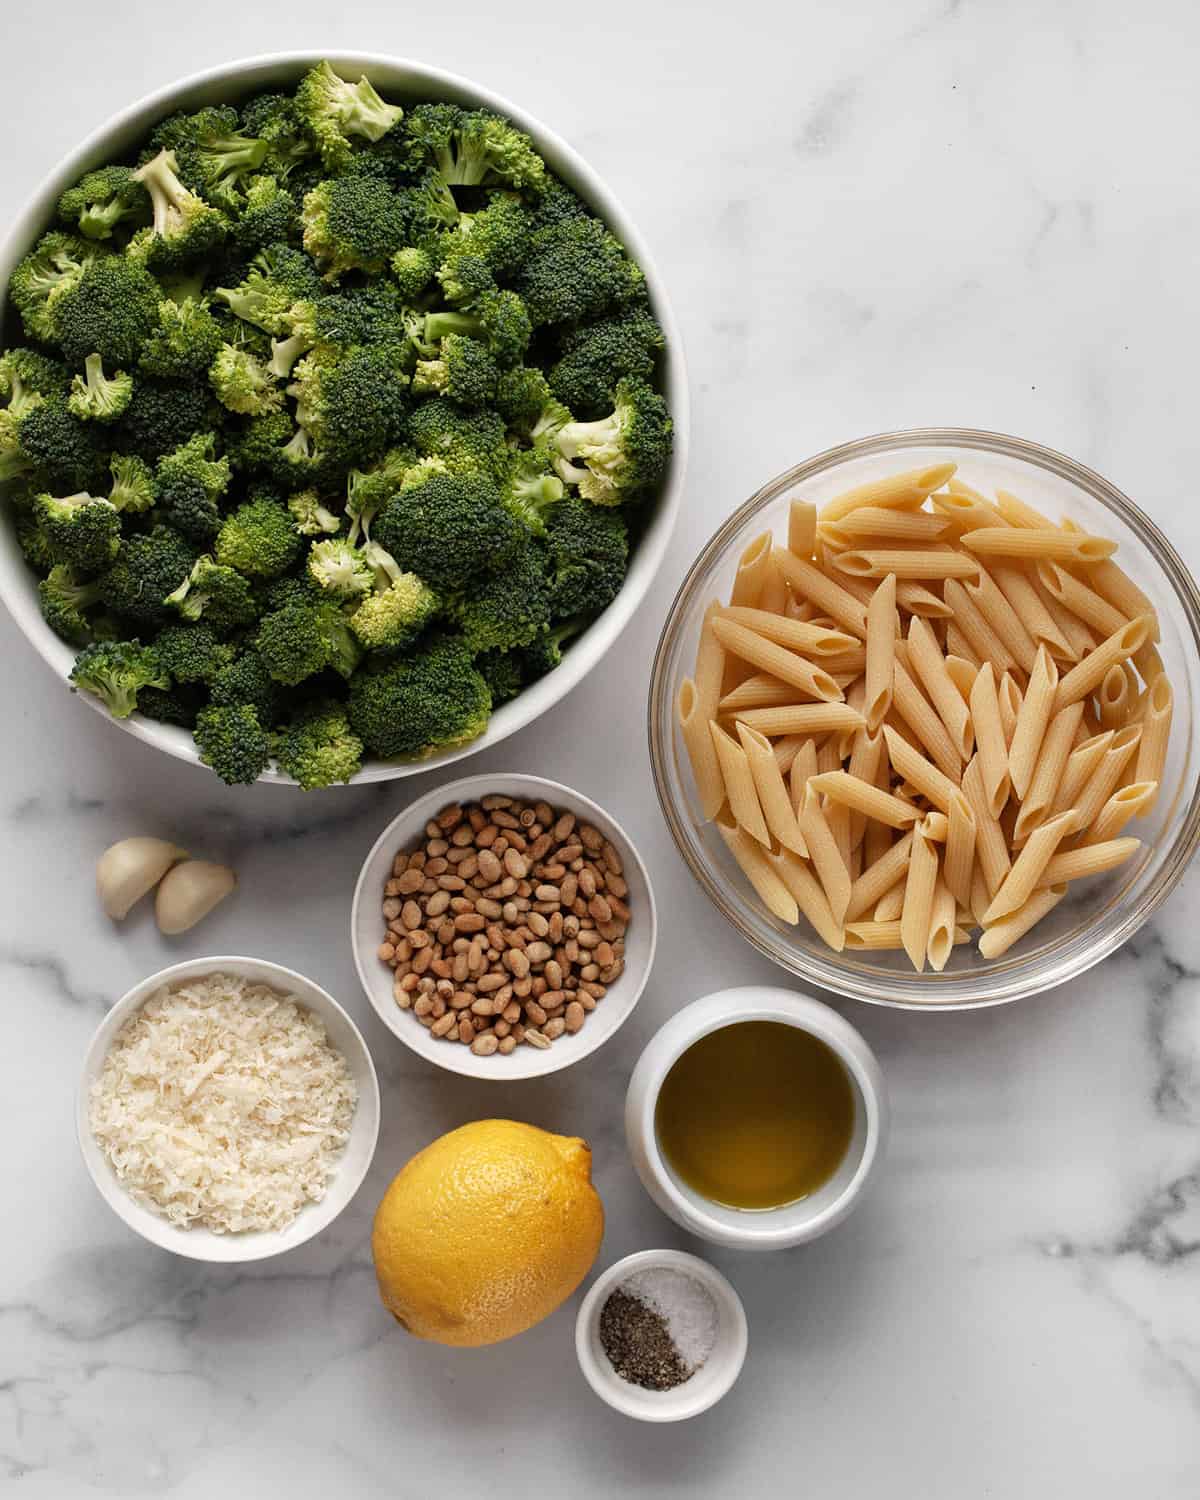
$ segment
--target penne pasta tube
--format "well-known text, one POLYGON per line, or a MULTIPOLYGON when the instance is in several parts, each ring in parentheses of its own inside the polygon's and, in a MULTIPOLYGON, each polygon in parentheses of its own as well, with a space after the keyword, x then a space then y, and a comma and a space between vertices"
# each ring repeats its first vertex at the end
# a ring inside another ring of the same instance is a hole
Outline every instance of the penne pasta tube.
POLYGON ((807 781, 818 773, 817 756, 817 747, 811 737, 805 737, 797 749, 789 771, 789 788, 793 809, 798 813, 803 801, 804 791, 807 781))
POLYGON ((942 463, 908 471, 865 483, 830 500, 820 511, 821 522, 835 522, 863 506, 903 507, 920 505, 931 492, 940 488, 955 472, 956 464, 942 463))
POLYGON ((839 745, 840 734, 834 733, 827 736, 817 749, 817 774, 839 769, 842 761, 839 745))
POLYGON ((847 920, 857 920, 874 907, 884 894, 904 879, 909 860, 913 836, 909 830, 875 862, 867 864, 858 879, 854 881, 845 914, 847 920))
POLYGON ((977 671, 982 665, 982 660, 957 623, 952 618, 946 626, 946 650, 959 659, 964 660, 977 671))
POLYGON ((1134 653, 1130 660, 1144 684, 1148 685, 1164 673, 1165 669, 1160 655, 1154 644, 1148 642, 1140 650, 1134 653))
POLYGON ((742 748, 746 755, 754 782, 760 808, 768 830, 773 839, 803 857, 807 857, 807 848, 801 835, 788 791, 769 741, 759 733, 739 723, 737 729, 742 748))
POLYGON ((948 827, 943 865, 943 877, 956 902, 969 907, 971 879, 976 860, 976 820, 969 801, 964 792, 959 791, 951 801, 948 817, 948 827))
POLYGON ((828 616, 859 639, 866 635, 866 612, 861 602, 821 571, 819 567, 784 550, 775 548, 776 564, 794 593, 811 601, 823 614, 828 616))
POLYGON ((953 523, 955 534, 960 536, 965 531, 982 527, 993 527, 1006 524, 998 511, 983 495, 957 480, 951 480, 948 491, 931 496, 933 509, 953 523))
POLYGON ((1056 529, 1053 522, 1040 512, 1010 492, 999 488, 996 492, 996 502, 1003 521, 1010 526, 1032 529, 1056 529))
POLYGON ((817 775, 809 784, 822 795, 853 810, 897 829, 904 829, 917 821, 919 816, 917 810, 900 799, 847 772, 840 770, 817 775))
POLYGON ((911 617, 907 639, 909 663, 924 689, 944 727, 960 760, 964 761, 970 757, 974 741, 972 722, 962 695, 950 675, 945 658, 932 629, 922 617, 911 617))
POLYGON ((859 640, 853 635, 764 610, 730 606, 715 610, 715 618, 730 621, 782 646, 811 658, 820 658, 861 648, 859 640))
POLYGON ((790 503, 787 539, 788 550, 797 556, 807 560, 813 557, 816 543, 817 523, 817 507, 812 503, 794 498, 790 503))
POLYGON ((1129 577, 1121 567, 1110 559, 1087 567, 1085 575, 1088 585, 1128 620, 1147 615, 1151 619, 1150 642, 1157 642, 1160 638, 1157 614, 1152 601, 1129 577))
POLYGON ((859 577, 882 578, 891 573, 898 579, 918 580, 975 577, 979 571, 979 564, 975 559, 954 550, 941 551, 917 547, 907 549, 896 548, 863 548, 835 553, 831 561, 839 571, 859 577))
POLYGON ((897 585, 897 604, 911 613, 924 617, 945 619, 950 617, 952 612, 941 597, 913 580, 898 580, 897 585))
POLYGON ((903 876, 893 887, 882 896, 875 906, 873 917, 875 921, 898 921, 902 913, 904 901, 905 881, 903 876))
POLYGON ((1129 821, 1147 814, 1153 806, 1158 791, 1157 782, 1131 782, 1112 794, 1081 841, 1085 845, 1100 844, 1117 838, 1129 821))
POLYGON ((900 920, 902 944, 917 972, 924 970, 933 914, 933 902, 938 873, 938 858, 935 847, 927 836, 923 821, 915 829, 906 879, 904 901, 900 920))
POLYGON ((990 902, 991 896, 981 865, 977 862, 972 874, 970 907, 974 925, 982 925, 982 915, 990 902))
POLYGON ((969 705, 971 692, 979 669, 968 660, 949 654, 944 658, 946 671, 957 689, 965 704, 969 705))
POLYGON ((964 585, 968 595, 985 621, 1000 640, 1021 670, 1027 674, 1032 671, 1038 643, 1026 630, 1021 620, 989 572, 981 567, 978 577, 964 585))
POLYGON ((908 543, 937 541, 948 531, 950 523, 946 517, 921 511, 912 511, 874 506, 864 506, 850 513, 841 520, 822 525, 822 534, 844 538, 869 538, 892 539, 908 543))
POLYGON ((782 776, 787 776, 801 746, 809 742, 807 736, 794 735, 784 737, 775 741, 772 747, 772 753, 782 776))
POLYGON ((1148 617, 1142 616, 1125 624, 1084 657, 1058 684, 1054 707, 1060 708, 1089 695, 1098 687, 1109 667, 1128 658, 1148 641, 1151 623, 1148 617))
POLYGON ((844 729, 853 730, 863 726, 864 718, 844 703, 817 702, 797 705, 749 710, 739 716, 742 721, 770 737, 802 733, 817 734, 844 729))
POLYGON ((1098 562, 1111 556, 1117 544, 1111 540, 1080 533, 1067 533, 1054 528, 1049 529, 1010 526, 981 528, 965 532, 962 538, 962 545, 976 555, 990 557, 996 556, 1038 561, 1048 559, 1077 563, 1098 562))
POLYGON ((943 876, 939 875, 935 884, 926 953, 931 968, 940 973, 944 969, 953 949, 956 929, 956 901, 943 876))
POLYGON ((948 817, 940 811, 933 810, 925 814, 925 832, 928 839, 936 843, 945 844, 948 836, 948 817))
POLYGON ((988 959, 1000 957, 1049 913, 1059 903, 1066 891, 1066 886, 1055 886, 1036 891, 1023 906, 985 930, 979 939, 978 950, 981 956, 988 959))
POLYGON ((759 897, 774 915, 789 925, 797 925, 799 918, 799 909, 795 899, 774 868, 760 845, 739 826, 718 821, 716 826, 727 847, 759 897))
POLYGON ((759 801, 755 782, 744 748, 722 727, 714 721, 709 725, 720 768, 725 794, 734 821, 761 844, 770 847, 771 840, 759 801))
POLYGON ((985 926, 989 926, 1010 915, 1025 904, 1038 886, 1039 878, 1063 839, 1075 831, 1080 826, 1076 810, 1069 810, 1049 820, 1033 831, 992 900, 983 918, 985 926))
POLYGON ((852 856, 850 833, 850 809, 843 804, 825 798, 822 809, 826 824, 832 836, 842 863, 847 873, 848 880, 852 882, 851 868, 852 856))
POLYGON ((1011 787, 1008 765, 1008 747, 1003 727, 992 664, 988 661, 979 671, 971 688, 970 705, 980 773, 990 815, 997 819, 1009 798, 1011 787))
POLYGON ((1029 791, 1042 741, 1054 709, 1066 705, 1057 703, 1058 669, 1044 644, 1039 649, 1028 687, 1020 706, 1009 751, 1009 774, 1016 796, 1023 801, 1029 791))
POLYGON ((1043 588, 1065 608, 1104 638, 1120 630, 1127 620, 1120 612, 1086 584, 1055 562, 1044 561, 1037 564, 1037 576, 1043 588))
POLYGON ((790 594, 782 575, 771 558, 768 566, 757 604, 758 609, 772 617, 778 618, 783 617, 790 594))
POLYGON ((789 705, 795 703, 798 692, 793 685, 783 682, 767 673, 758 673, 745 679, 729 692, 720 697, 717 707, 720 715, 734 715, 749 708, 789 705))
POLYGON ((1073 749, 1069 757, 1050 809, 1052 814, 1077 805, 1083 787, 1093 774, 1112 742, 1114 735, 1113 731, 1104 731, 1099 734, 1087 737, 1073 749))
POLYGON ((1126 664, 1115 664, 1109 668, 1100 684, 1097 696, 1100 723, 1106 730, 1120 728, 1126 721, 1136 700, 1137 690, 1131 683, 1129 673, 1125 670, 1126 664))
POLYGON ((1173 691, 1168 678, 1164 675, 1156 678, 1149 686, 1142 712, 1140 742, 1138 748, 1135 778, 1137 782, 1156 782, 1160 788, 1162 783, 1173 711, 1173 691))
POLYGON ((842 926, 834 920, 825 892, 807 864, 785 848, 766 857, 774 872, 796 902, 799 912, 805 916, 820 939, 836 952, 843 951, 844 937, 842 926))
MULTIPOLYGON (((864 729, 856 732, 852 743, 848 766, 848 772, 851 777, 868 784, 872 790, 888 796, 888 788, 879 788, 880 769, 885 760, 885 744, 882 734, 878 731, 873 734, 864 729)), ((850 829, 852 849, 857 849, 863 841, 867 820, 864 813, 852 811, 850 829)))
POLYGON ((962 584, 953 578, 945 584, 945 600, 952 610, 955 623, 971 647, 973 658, 981 663, 991 661, 998 672, 1016 668, 1016 660, 1003 641, 992 628, 962 584))
MULTIPOLYGON (((900 920, 877 920, 848 924, 845 930, 845 949, 855 951, 900 950, 903 946, 900 920)), ((970 936, 962 926, 955 926, 953 940, 956 947, 970 942, 970 936)))
MULTIPOLYGON (((866 820, 862 845, 864 870, 887 854, 893 845, 892 831, 889 827, 874 820, 866 820)), ((892 791, 891 768, 883 735, 878 731, 874 738, 879 746, 879 755, 874 783, 882 790, 892 791)))
POLYGON ((1058 626, 1030 577, 1020 565, 997 558, 988 568, 991 577, 1035 644, 1046 644, 1058 658, 1072 655, 1070 643, 1058 626))
POLYGON ((912 783, 919 792, 943 812, 948 812, 950 803, 958 788, 956 783, 913 747, 890 725, 885 725, 883 731, 892 768, 901 778, 912 783))
POLYGON ((914 682, 899 657, 894 664, 893 702, 899 713, 913 731, 924 750, 946 777, 955 780, 961 775, 962 758, 945 726, 914 682))
POLYGON ((1104 805, 1122 782, 1126 769, 1133 762, 1143 730, 1141 724, 1131 724, 1116 732, 1093 774, 1081 787, 1075 804, 1082 830, 1089 828, 1098 816, 1104 805))
POLYGON ((1126 837, 1106 840, 1056 854, 1044 869, 1038 883, 1039 887, 1070 883, 1073 881, 1109 871, 1123 863, 1142 847, 1141 839, 1126 837))
POLYGON ((735 575, 730 598, 730 606, 757 607, 771 561, 774 544, 772 534, 768 531, 757 535, 746 547, 741 555, 735 575))
MULTIPOLYGON (((976 859, 986 885, 990 899, 999 889, 1011 867, 1009 844, 1000 823, 992 811, 988 800, 978 753, 967 766, 963 777, 962 790, 971 808, 975 823, 976 859)), ((982 914, 972 902, 972 908, 981 919, 982 914)))
POLYGON ((697 687, 693 679, 685 678, 681 684, 677 699, 677 711, 681 732, 692 768, 700 809, 705 820, 710 820, 717 815, 725 798, 724 785, 719 762, 710 729, 710 717, 704 714, 699 707, 697 687))
POLYGON ((1006 742, 1006 750, 1010 749, 1023 698, 1023 694, 1010 673, 1005 671, 997 685, 997 695, 1002 726, 1006 742))
POLYGON ((788 618, 808 622, 814 618, 816 612, 810 601, 804 600, 798 600, 790 597, 785 612, 788 618))
POLYGON ((873 734, 878 730, 891 705, 893 693, 893 676, 896 635, 900 626, 895 604, 896 580, 890 576, 883 580, 873 592, 867 612, 864 715, 868 730, 873 734))
POLYGON ((833 919, 840 927, 844 919, 850 896, 850 880, 847 867, 824 815, 818 796, 810 783, 806 788, 799 815, 800 832, 808 848, 813 867, 828 900, 833 919))
POLYGON ((827 702, 841 702, 843 694, 828 672, 784 647, 729 619, 718 616, 712 620, 712 630, 728 653, 794 687, 807 696, 827 702))
POLYGON ((1075 703, 1055 714, 1048 725, 1040 747, 1032 779, 1014 825, 1014 839, 1021 844, 1037 825, 1050 816, 1056 790, 1061 784, 1083 714, 1083 703, 1075 703))

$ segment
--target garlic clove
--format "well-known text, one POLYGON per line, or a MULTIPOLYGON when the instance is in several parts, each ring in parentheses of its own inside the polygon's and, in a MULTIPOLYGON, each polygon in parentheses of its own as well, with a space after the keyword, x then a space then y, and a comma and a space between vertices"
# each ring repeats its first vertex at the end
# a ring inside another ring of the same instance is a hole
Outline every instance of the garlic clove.
POLYGON ((151 837, 133 837, 118 842, 104 852, 97 863, 96 876, 97 892, 104 910, 114 920, 122 920, 135 903, 156 886, 173 864, 187 858, 187 851, 163 840, 151 837))
POLYGON ((164 934, 173 935, 189 931, 234 890, 237 883, 235 873, 227 867, 207 861, 188 860, 174 866, 163 880, 156 895, 156 917, 159 928, 164 934))

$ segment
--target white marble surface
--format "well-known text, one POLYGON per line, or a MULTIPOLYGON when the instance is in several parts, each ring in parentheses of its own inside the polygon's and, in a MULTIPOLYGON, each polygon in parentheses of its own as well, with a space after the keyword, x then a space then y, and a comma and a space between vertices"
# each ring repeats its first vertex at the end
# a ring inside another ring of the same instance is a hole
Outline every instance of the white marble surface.
POLYGON ((554 714, 469 768, 532 768, 574 783, 639 832, 666 919, 658 967, 636 1018, 610 1047, 571 1073, 524 1086, 476 1086, 420 1064, 373 1020, 353 976, 345 931, 351 880, 377 829, 424 780, 305 797, 272 787, 234 792, 125 738, 72 700, 0 616, 8 749, 0 798, 1 956, 7 1025, 0 1055, 4 1206, 0 1230, 0 1484, 22 1498, 127 1495, 298 1497, 775 1495, 798 1487, 819 1495, 1184 1500, 1200 1486, 1200 952, 1194 876, 1125 952, 1074 986, 991 1014, 909 1015, 843 1005, 883 1058, 896 1112, 890 1164, 871 1201, 823 1243, 766 1259, 713 1253, 747 1300, 752 1348, 741 1384, 720 1407, 683 1428, 640 1428, 597 1404, 574 1366, 571 1304, 520 1342, 470 1354, 407 1342, 378 1307, 368 1253, 369 1218, 384 1183, 413 1150, 446 1127, 495 1112, 589 1135, 609 1218, 601 1265, 640 1246, 688 1243, 651 1205, 631 1173, 619 1129, 623 1086, 643 1039, 679 1004, 715 986, 774 976, 711 911, 670 846, 651 791, 643 731, 643 680, 670 593, 717 520, 766 476, 826 445, 879 429, 931 423, 988 426, 1045 441, 1097 467, 1139 500, 1198 564, 1195 330, 1199 313, 1196 77, 1200 14, 1181 0, 1127 6, 1112 0, 830 0, 683 6, 610 0, 575 19, 560 5, 405 7, 367 3, 189 7, 5 7, 3 201, 20 201, 63 149, 126 99, 196 66, 288 45, 376 48, 441 62, 521 99, 587 153, 641 222, 673 289, 693 370, 695 447, 686 513, 655 594, 605 665, 554 714), (146 1247, 113 1218, 86 1179, 73 1141, 72 1097, 84 1043, 108 1003, 138 977, 178 956, 246 951, 301 967, 341 997, 363 1023, 384 1083, 384 1129, 372 1178, 336 1228, 274 1265, 213 1271, 146 1247), (157 830, 238 865, 242 894, 195 934, 167 943, 142 914, 115 936, 90 893, 94 856, 117 835, 157 830))

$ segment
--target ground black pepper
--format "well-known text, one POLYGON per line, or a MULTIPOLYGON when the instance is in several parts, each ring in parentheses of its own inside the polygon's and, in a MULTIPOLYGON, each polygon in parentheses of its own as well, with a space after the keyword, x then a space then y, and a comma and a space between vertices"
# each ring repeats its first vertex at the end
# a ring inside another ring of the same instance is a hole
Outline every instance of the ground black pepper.
POLYGON ((609 1294, 601 1310, 599 1322, 600 1342, 616 1372, 625 1381, 650 1390, 669 1390, 689 1379, 693 1371, 680 1356, 662 1316, 638 1298, 618 1289, 609 1294))

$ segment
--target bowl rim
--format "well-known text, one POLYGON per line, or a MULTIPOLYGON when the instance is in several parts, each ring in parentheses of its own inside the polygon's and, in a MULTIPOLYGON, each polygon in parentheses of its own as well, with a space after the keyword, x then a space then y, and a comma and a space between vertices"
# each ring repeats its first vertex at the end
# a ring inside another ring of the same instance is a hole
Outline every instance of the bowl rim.
POLYGON ((320 984, 300 972, 274 962, 245 955, 227 954, 186 959, 165 967, 133 985, 106 1012, 89 1039, 85 1049, 76 1094, 76 1138, 85 1167, 98 1192, 115 1214, 145 1241, 180 1257, 210 1264, 247 1264, 290 1252, 327 1229, 353 1201, 369 1171, 377 1148, 381 1117, 381 1095, 373 1057, 359 1027, 342 1005, 320 984), (360 1168, 343 1178, 336 1169, 324 1199, 303 1209, 296 1222, 311 1213, 311 1226, 284 1246, 274 1242, 292 1229, 223 1235, 220 1242, 231 1247, 245 1245, 245 1254, 212 1255, 185 1229, 180 1229, 155 1214, 161 1233, 157 1238, 140 1216, 152 1212, 135 1203, 113 1172, 92 1134, 89 1117, 90 1086, 124 1021, 162 986, 208 973, 217 973, 231 963, 255 970, 259 981, 300 996, 300 1005, 326 1017, 301 991, 319 994, 321 1004, 343 1021, 359 1052, 367 1088, 359 1087, 351 1133, 362 1120, 371 1137, 360 1168), (107 1168, 108 1176, 102 1179, 99 1168, 107 1168))
POLYGON ((653 969, 658 939, 657 905, 649 873, 638 849, 622 825, 602 807, 572 787, 535 774, 499 771, 478 773, 432 788, 393 817, 372 843, 356 878, 350 909, 350 941, 356 972, 370 1005, 387 1029, 415 1054, 445 1070, 474 1079, 503 1083, 548 1076, 572 1066, 600 1049, 618 1033, 640 1001, 653 969), (521 789, 511 794, 540 798, 554 805, 556 797, 566 796, 587 810, 587 815, 637 869, 646 891, 646 912, 636 914, 648 929, 648 945, 644 965, 636 975, 627 967, 620 979, 630 981, 629 997, 610 1013, 617 1017, 606 1032, 597 1028, 590 1038, 587 1023, 567 1047, 556 1044, 542 1051, 526 1047, 517 1049, 497 1066, 494 1057, 477 1057, 464 1045, 417 1046, 426 1034, 411 1015, 392 1004, 384 1004, 366 966, 380 963, 373 945, 367 952, 357 938, 361 903, 380 899, 375 888, 367 892, 368 876, 385 848, 394 854, 398 841, 407 843, 433 813, 449 803, 474 800, 494 790, 507 795, 513 785, 521 789))
MULTIPOLYGON (((602 660, 650 592, 666 556, 682 504, 690 442, 688 378, 682 336, 658 267, 636 224, 604 180, 564 138, 520 105, 466 76, 414 59, 383 52, 303 48, 245 56, 190 73, 147 93, 108 116, 48 170, 41 187, 23 203, 0 240, 0 287, 5 287, 16 264, 50 222, 60 193, 111 150, 112 137, 151 124, 205 89, 230 88, 245 78, 248 90, 255 75, 291 69, 297 74, 325 59, 342 71, 385 69, 413 75, 413 84, 385 88, 429 88, 450 97, 457 95, 511 118, 611 227, 644 272, 651 303, 665 335, 661 385, 669 398, 674 429, 673 456, 652 514, 642 529, 620 594, 572 644, 558 668, 494 710, 483 734, 471 742, 413 762, 369 759, 346 786, 405 778, 458 761, 502 742, 554 707, 602 660)), ((67 684, 72 650, 47 627, 37 606, 33 577, 7 529, 0 541, 0 599, 20 632, 59 680, 67 684)), ((92 695, 74 693, 109 724, 182 762, 203 766, 189 731, 139 716, 115 721, 92 695)), ((258 782, 296 787, 297 783, 272 765, 258 777, 258 782)))
POLYGON ((726 1276, 709 1262, 687 1251, 654 1248, 635 1252, 616 1261, 598 1276, 584 1296, 576 1317, 575 1348, 580 1369, 594 1393, 614 1409, 631 1418, 652 1423, 667 1423, 689 1419, 711 1408, 727 1394, 741 1374, 748 1348, 748 1323, 741 1296, 726 1276), (649 1392, 628 1384, 598 1361, 592 1347, 593 1334, 603 1303, 616 1285, 640 1269, 661 1268, 678 1270, 704 1283, 730 1321, 727 1334, 723 1317, 722 1377, 698 1397, 686 1395, 689 1381, 666 1392, 649 1392))
POLYGON ((760 952, 787 971, 823 988, 864 1003, 917 1011, 955 1011, 1009 1003, 1044 991, 1081 976, 1132 938, 1176 887, 1200 844, 1200 793, 1185 808, 1163 865, 1136 904, 1109 927, 1094 934, 1087 946, 1055 965, 1042 961, 1035 970, 1011 960, 1006 971, 978 970, 968 985, 966 975, 872 976, 864 969, 847 970, 835 952, 821 959, 750 927, 707 863, 694 854, 681 813, 672 800, 667 769, 674 712, 674 686, 666 681, 667 655, 704 571, 724 552, 737 532, 764 504, 788 489, 848 460, 899 449, 949 447, 975 449, 1025 461, 1081 488, 1132 531, 1172 588, 1190 632, 1192 646, 1200 653, 1200 588, 1173 544, 1141 507, 1091 467, 1040 443, 983 429, 930 426, 877 433, 828 448, 764 482, 714 531, 686 572, 669 607, 655 651, 648 691, 648 737, 652 774, 659 803, 673 839, 693 877, 726 920, 760 952), (988 993, 947 994, 954 980, 972 990, 988 984, 988 993), (905 993, 894 994, 897 978, 904 979, 905 993))

